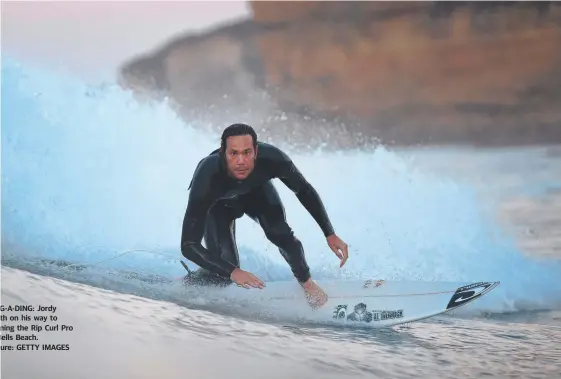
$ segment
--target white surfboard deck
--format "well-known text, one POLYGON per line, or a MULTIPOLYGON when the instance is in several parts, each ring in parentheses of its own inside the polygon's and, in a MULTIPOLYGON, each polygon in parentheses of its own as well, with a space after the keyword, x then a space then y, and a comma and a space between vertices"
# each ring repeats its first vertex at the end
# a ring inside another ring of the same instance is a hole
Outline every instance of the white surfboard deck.
POLYGON ((295 280, 266 283, 265 289, 246 289, 233 284, 226 287, 201 286, 197 288, 197 294, 203 298, 226 300, 243 307, 248 313, 274 315, 287 319, 308 320, 312 322, 347 325, 357 325, 376 328, 414 322, 455 310, 483 296, 498 286, 500 282, 447 282, 370 280, 350 281, 334 281, 316 280, 317 284, 326 292, 329 301, 317 309, 313 309, 308 305, 303 290, 295 280))

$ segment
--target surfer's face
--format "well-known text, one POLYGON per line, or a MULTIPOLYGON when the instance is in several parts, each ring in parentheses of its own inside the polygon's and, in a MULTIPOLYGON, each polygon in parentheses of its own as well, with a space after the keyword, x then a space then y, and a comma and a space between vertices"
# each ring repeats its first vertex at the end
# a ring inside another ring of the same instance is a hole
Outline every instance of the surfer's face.
POLYGON ((242 135, 240 136, 236 136, 228 137, 226 141, 226 146, 224 154, 228 170, 229 175, 239 180, 247 178, 254 168, 257 151, 253 144, 253 138, 249 135, 242 135))

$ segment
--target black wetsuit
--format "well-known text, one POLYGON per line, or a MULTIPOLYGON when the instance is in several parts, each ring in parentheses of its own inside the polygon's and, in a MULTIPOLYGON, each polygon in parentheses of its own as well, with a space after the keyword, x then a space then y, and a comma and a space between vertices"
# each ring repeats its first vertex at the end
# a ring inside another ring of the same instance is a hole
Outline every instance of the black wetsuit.
POLYGON ((182 228, 181 247, 182 254, 189 260, 201 267, 224 278, 228 278, 233 270, 239 266, 239 258, 235 240, 235 219, 246 214, 261 225, 268 240, 277 246, 299 282, 303 283, 310 278, 310 271, 305 258, 302 244, 294 235, 292 230, 286 221, 284 207, 271 179, 278 178, 295 193, 300 202, 309 212, 318 224, 326 237, 335 233, 318 193, 306 180, 286 154, 274 146, 259 142, 254 171, 245 179, 240 181, 228 175, 226 165, 222 155, 216 150, 200 161, 195 171, 190 187, 190 193, 182 228), (201 243, 204 234, 206 249, 201 243))

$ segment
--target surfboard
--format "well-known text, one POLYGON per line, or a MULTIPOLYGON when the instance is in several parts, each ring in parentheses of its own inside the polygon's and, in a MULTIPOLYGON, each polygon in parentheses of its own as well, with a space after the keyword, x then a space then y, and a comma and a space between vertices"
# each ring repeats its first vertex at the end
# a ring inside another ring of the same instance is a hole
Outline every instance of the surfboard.
POLYGON ((317 284, 325 291, 328 297, 327 302, 317 309, 312 309, 306 300, 303 289, 296 281, 267 282, 265 289, 246 289, 230 283, 216 282, 211 285, 197 285, 197 293, 204 297, 230 301, 244 307, 248 313, 259 312, 276 315, 280 318, 307 320, 311 322, 346 325, 357 325, 376 328, 393 326, 418 321, 453 311, 478 299, 491 291, 499 285, 498 281, 484 282, 385 281, 387 280, 370 280, 342 281, 316 280, 317 284))
MULTIPOLYGON (((418 321, 456 310, 484 296, 499 285, 499 281, 481 282, 451 282, 368 280, 341 281, 329 280, 316 280, 317 284, 325 291, 328 297, 327 302, 317 309, 312 309, 307 302, 303 289, 295 280, 272 282, 268 282, 264 289, 238 287, 229 280, 211 278, 201 270, 193 273, 182 260, 178 260, 190 275, 178 277, 151 275, 116 269, 114 273, 127 279, 137 280, 154 285, 180 284, 179 288, 184 288, 189 290, 183 294, 198 304, 227 305, 229 311, 239 312, 252 317, 291 322, 309 322, 315 324, 331 324, 380 328, 418 321), (189 277, 195 280, 185 280, 189 277)), ((78 271, 86 270, 88 265, 62 261, 41 260, 42 265, 78 271)))

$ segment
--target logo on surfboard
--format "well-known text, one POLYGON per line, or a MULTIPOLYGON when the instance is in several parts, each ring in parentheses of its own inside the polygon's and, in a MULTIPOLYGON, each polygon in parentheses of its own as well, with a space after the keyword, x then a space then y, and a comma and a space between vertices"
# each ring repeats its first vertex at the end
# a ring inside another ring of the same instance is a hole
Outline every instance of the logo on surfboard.
POLYGON ((374 280, 376 281, 370 280, 366 280, 363 287, 364 288, 378 287, 382 285, 385 281, 383 280, 374 280))
POLYGON ((493 283, 487 282, 478 282, 458 288, 451 298, 446 308, 447 310, 458 307, 477 298, 481 296, 485 293, 487 289, 493 285, 493 283))
POLYGON ((333 319, 346 319, 347 321, 364 322, 369 323, 373 321, 380 321, 392 319, 403 318, 403 310, 379 310, 367 311, 367 305, 363 303, 358 303, 360 304, 355 305, 353 312, 347 315, 347 305, 340 305, 336 306, 333 315, 333 319))

